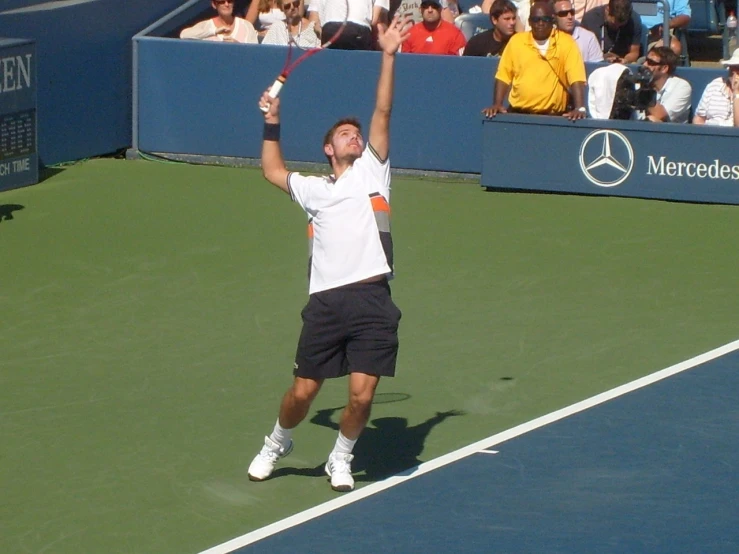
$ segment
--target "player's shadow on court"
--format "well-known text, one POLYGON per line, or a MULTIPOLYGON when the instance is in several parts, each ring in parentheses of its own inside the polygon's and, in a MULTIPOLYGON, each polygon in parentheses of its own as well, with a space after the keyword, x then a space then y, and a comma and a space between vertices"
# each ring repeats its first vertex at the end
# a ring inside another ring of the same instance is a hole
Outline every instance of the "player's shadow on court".
MULTIPOLYGON (((464 411, 452 410, 445 412, 437 412, 436 415, 417 425, 409 426, 407 418, 397 417, 384 417, 372 419, 363 432, 354 449, 354 460, 352 464, 352 472, 357 482, 374 482, 409 470, 423 463, 419 458, 423 450, 426 439, 433 428, 450 417, 466 415, 464 411)), ((311 420, 312 423, 338 431, 340 426, 331 418, 335 413, 340 414, 344 407, 319 410, 311 420)), ((323 463, 318 469, 323 473, 323 463)))
POLYGON ((8 221, 14 219, 13 212, 18 211, 24 209, 24 205, 12 204, 2 204, 0 207, 0 222, 4 221, 8 221))

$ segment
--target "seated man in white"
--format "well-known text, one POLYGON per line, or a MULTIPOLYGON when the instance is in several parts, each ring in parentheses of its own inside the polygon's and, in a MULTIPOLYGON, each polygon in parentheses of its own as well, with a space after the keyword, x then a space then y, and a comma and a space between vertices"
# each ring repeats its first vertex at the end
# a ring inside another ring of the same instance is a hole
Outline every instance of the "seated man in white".
POLYGON ((183 29, 180 34, 181 39, 194 39, 214 41, 244 43, 258 43, 258 37, 256 31, 251 23, 233 15, 234 4, 233 0, 211 0, 211 6, 218 13, 215 17, 198 23, 192 27, 183 29))
POLYGON ((636 119, 647 120, 654 122, 688 123, 691 102, 692 88, 689 82, 674 75, 678 62, 678 55, 668 47, 661 46, 650 49, 645 58, 643 66, 652 73, 652 86, 656 92, 656 104, 643 111, 636 112, 636 119))
POLYGON ((584 62, 603 62, 603 53, 598 40, 594 33, 580 26, 575 19, 575 9, 571 0, 557 0, 554 4, 554 8, 556 20, 556 27, 560 30, 570 34, 575 40, 582 55, 584 62))

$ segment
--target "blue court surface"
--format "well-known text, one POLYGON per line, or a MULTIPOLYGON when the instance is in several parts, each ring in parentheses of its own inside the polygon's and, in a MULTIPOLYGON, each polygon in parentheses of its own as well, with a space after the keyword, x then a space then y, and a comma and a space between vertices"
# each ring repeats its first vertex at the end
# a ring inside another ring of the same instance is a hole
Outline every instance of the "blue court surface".
POLYGON ((490 438, 382 482, 368 486, 290 518, 208 550, 207 554, 395 552, 402 553, 642 553, 739 554, 739 340, 710 352, 490 438))

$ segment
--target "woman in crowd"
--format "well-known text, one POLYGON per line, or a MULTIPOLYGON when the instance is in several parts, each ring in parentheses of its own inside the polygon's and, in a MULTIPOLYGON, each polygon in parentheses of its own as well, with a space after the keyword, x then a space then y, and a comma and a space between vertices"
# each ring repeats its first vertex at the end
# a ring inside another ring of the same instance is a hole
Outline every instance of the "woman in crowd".
POLYGON ((702 125, 727 126, 739 127, 739 49, 736 49, 730 59, 720 61, 727 68, 728 72, 726 76, 716 78, 706 86, 693 118, 693 123, 702 125))

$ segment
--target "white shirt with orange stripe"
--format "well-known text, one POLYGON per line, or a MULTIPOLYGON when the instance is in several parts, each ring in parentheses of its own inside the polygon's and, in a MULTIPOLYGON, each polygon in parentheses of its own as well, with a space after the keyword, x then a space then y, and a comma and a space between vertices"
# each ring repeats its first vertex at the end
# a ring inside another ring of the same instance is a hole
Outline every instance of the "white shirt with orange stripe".
POLYGON ((310 253, 309 295, 381 275, 392 276, 392 244, 389 225, 390 171, 389 161, 381 161, 369 143, 360 158, 336 180, 331 176, 304 176, 296 172, 289 173, 287 181, 291 198, 305 211, 309 218, 308 230, 310 253))

